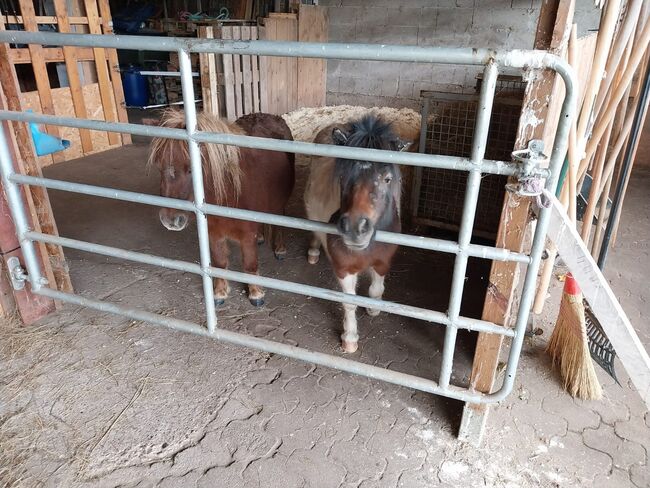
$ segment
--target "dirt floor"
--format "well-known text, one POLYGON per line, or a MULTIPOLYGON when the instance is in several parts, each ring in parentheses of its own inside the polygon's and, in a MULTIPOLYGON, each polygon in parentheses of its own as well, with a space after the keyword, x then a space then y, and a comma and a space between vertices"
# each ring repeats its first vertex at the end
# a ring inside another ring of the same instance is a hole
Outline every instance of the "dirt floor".
MULTIPOLYGON (((546 331, 525 345, 515 392, 491 412, 483 447, 476 449, 456 442, 461 403, 276 356, 231 346, 94 311, 68 306, 29 329, 6 323, 0 334, 0 486, 200 487, 500 487, 650 487, 650 416, 618 363, 620 386, 599 370, 606 397, 600 402, 575 401, 563 392, 543 350, 554 317, 540 317, 535 323, 546 331)), ((53 191, 51 196, 61 235, 186 260, 197 260, 195 225, 180 234, 167 231, 160 225, 155 208, 53 191)), ((67 250, 75 292, 202 323, 201 283, 195 276, 67 250)), ((255 309, 248 303, 242 286, 234 284, 232 297, 218 313, 220 327, 339 355, 340 305, 268 290, 266 307, 255 309)), ((650 171, 637 171, 631 182, 617 248, 611 253, 606 273, 645 345, 650 346, 650 326, 642 319, 650 314, 644 277, 649 274, 648 245, 650 237, 650 171)), ((436 379, 439 368, 442 328, 387 314, 372 319, 360 311, 360 349, 352 358, 436 379)), ((49 168, 46 176, 152 193, 158 192, 157 174, 145 173, 146 145, 141 143, 49 168)), ((387 282, 386 299, 445 310, 452 263, 449 256, 402 249, 387 282)), ((261 249, 261 274, 337 288, 326 260, 313 267, 306 264, 307 234, 296 231, 290 233, 287 260, 276 262, 268 246, 261 249)), ((480 316, 487 263, 476 260, 470 269, 463 315, 480 316)), ((454 368, 454 384, 466 384, 474 338, 462 334, 454 368)), ((300 184, 289 213, 302 216, 300 184)), ((559 288, 554 286, 552 303, 557 304, 559 288)), ((301 166, 298 179, 303 182, 306 168, 301 166)), ((240 270, 238 257, 231 266, 240 270)))

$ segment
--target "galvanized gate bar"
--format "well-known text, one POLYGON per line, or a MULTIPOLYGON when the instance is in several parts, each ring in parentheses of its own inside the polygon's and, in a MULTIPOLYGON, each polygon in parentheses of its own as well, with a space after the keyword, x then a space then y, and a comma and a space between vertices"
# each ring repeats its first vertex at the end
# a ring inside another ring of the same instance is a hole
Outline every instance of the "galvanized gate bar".
MULTIPOLYGON (((188 201, 97 186, 18 174, 14 174, 9 177, 12 182, 89 195, 149 205, 176 209, 191 212, 195 212, 196 205, 188 201)), ((305 219, 280 215, 270 215, 265 213, 210 204, 204 204, 199 207, 206 214, 242 220, 246 220, 308 231, 337 234, 336 225, 312 221, 305 219)), ((433 238, 408 235, 384 231, 376 231, 376 241, 428 250, 454 254, 459 252, 459 247, 456 242, 433 238)), ((523 253, 513 252, 506 249, 476 244, 469 244, 466 250, 467 256, 492 260, 517 262, 526 264, 530 262, 530 257, 523 253)))
MULTIPOLYGON (((351 159, 361 159, 377 162, 390 162, 401 165, 468 171, 473 169, 474 165, 469 158, 402 152, 387 151, 310 143, 298 141, 289 141, 241 135, 212 133, 196 131, 191 138, 197 142, 232 145, 243 147, 295 153, 300 154, 351 159)), ((161 137, 182 140, 190 140, 186 130, 142 125, 71 118, 31 113, 19 113, 0 109, 0 120, 18 121, 102 131, 110 131, 150 137, 161 137)), ((486 173, 508 176, 526 176, 521 167, 516 163, 488 160, 482 162, 482 171, 486 173)), ((547 177, 549 173, 546 168, 537 168, 529 176, 547 177)))
MULTIPOLYGON (((213 333, 217 324, 213 283, 208 271, 211 263, 211 259, 207 217, 201 207, 205 202, 205 197, 202 159, 198 143, 191 138, 195 134, 197 124, 196 107, 194 103, 185 103, 184 107, 186 127, 188 141, 194 203, 195 207, 194 212, 196 216, 203 286, 208 328, 209 332, 213 333)), ((185 51, 179 49, 178 54, 182 85, 182 93, 184 101, 189 100, 194 100, 194 93, 190 55, 185 51)))
MULTIPOLYGON (((377 309, 385 312, 447 326, 451 323, 446 314, 432 310, 356 295, 349 294, 318 287, 266 277, 244 273, 222 268, 209 267, 205 274, 212 278, 219 278, 249 284, 255 284, 268 288, 343 303, 350 303, 361 307, 377 309)), ((83 251, 155 266, 163 267, 179 271, 203 275, 203 268, 197 264, 144 253, 126 250, 84 241, 30 231, 25 234, 26 238, 36 241, 58 245, 83 251)), ((515 333, 513 329, 506 328, 487 321, 465 317, 458 317, 456 321, 458 327, 467 330, 480 332, 493 333, 510 337, 514 337, 515 333)))
POLYGON ((466 185, 458 242, 460 250, 455 259, 451 287, 448 310, 450 324, 446 329, 441 362, 440 386, 446 388, 450 382, 457 332, 456 320, 459 316, 466 278, 468 256, 466 251, 472 237, 481 179, 481 167, 487 143, 488 132, 496 86, 498 71, 496 66, 493 62, 489 62, 484 69, 480 97, 480 101, 478 106, 471 152, 471 159, 477 168, 469 172, 466 185))
POLYGON ((546 191, 553 192, 557 184, 557 177, 566 152, 569 126, 575 107, 574 75, 569 65, 561 59, 546 52, 532 51, 496 52, 484 49, 463 49, 257 41, 224 41, 169 38, 165 39, 130 36, 101 36, 32 32, 1 31, 0 42, 179 51, 184 101, 193 101, 189 52, 203 52, 392 61, 404 61, 486 65, 471 159, 419 154, 408 154, 241 136, 197 132, 195 106, 186 102, 186 130, 180 130, 1 111, 0 120, 14 120, 172 138, 188 141, 193 171, 194 203, 136 193, 15 174, 4 134, 0 132, 0 169, 5 190, 27 265, 27 275, 34 293, 195 333, 375 378, 474 403, 494 402, 505 398, 512 389, 550 216, 548 209, 541 209, 530 256, 470 244, 481 174, 546 177, 546 191), (222 215, 309 230, 336 231, 327 224, 205 204, 199 143, 216 143, 317 155, 468 171, 469 175, 459 241, 453 242, 389 233, 378 234, 383 241, 456 254, 449 307, 446 313, 418 308, 210 266, 207 215, 222 215), (314 352, 215 328, 211 278, 219 277, 381 310, 445 325, 447 329, 440 383, 328 355, 314 352), (20 196, 19 184, 32 184, 140 203, 186 209, 197 215, 201 263, 196 264, 70 239, 31 232, 20 196), (199 274, 203 279, 208 331, 195 324, 50 289, 41 278, 34 241, 56 243, 81 250, 199 274), (555 70, 564 80, 566 91, 549 169, 523 168, 514 163, 483 160, 495 80, 500 66, 555 70), (528 264, 514 331, 489 322, 461 317, 459 313, 467 259, 475 254, 492 259, 507 259, 528 264), (505 376, 501 389, 491 394, 483 394, 449 385, 456 333, 459 327, 513 337, 505 376))

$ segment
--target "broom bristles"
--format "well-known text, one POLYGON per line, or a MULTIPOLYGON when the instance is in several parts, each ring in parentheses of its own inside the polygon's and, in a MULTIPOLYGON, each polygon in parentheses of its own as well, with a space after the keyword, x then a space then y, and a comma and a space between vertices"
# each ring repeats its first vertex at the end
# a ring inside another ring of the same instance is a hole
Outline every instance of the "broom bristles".
POLYGON ((569 284, 569 280, 573 280, 572 276, 567 276, 567 283, 563 294, 557 321, 546 351, 551 355, 553 364, 559 368, 560 374, 563 379, 563 387, 574 397, 589 400, 596 400, 602 398, 602 389, 595 372, 588 345, 585 316, 582 294, 578 291, 575 281, 569 284))

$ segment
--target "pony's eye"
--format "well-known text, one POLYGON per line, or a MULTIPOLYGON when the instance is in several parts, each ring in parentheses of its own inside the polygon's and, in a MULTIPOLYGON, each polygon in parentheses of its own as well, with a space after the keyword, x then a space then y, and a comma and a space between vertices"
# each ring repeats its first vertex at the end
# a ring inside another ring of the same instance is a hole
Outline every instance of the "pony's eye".
POLYGON ((392 181, 392 177, 391 175, 387 175, 384 180, 387 184, 391 182, 392 181))

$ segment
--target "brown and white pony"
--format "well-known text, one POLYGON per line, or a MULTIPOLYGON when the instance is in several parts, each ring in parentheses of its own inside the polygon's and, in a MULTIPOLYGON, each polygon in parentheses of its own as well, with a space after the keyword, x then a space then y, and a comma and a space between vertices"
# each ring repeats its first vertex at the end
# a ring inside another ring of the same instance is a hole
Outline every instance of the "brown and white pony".
MULTIPOLYGON (((315 233, 311 241, 308 256, 309 264, 318 263, 321 244, 327 253, 343 291, 355 295, 359 273, 370 271, 371 280, 369 295, 373 298, 381 298, 384 291, 384 281, 398 246, 373 240, 376 230, 401 232, 400 215, 401 179, 399 167, 394 164, 320 157, 314 157, 304 197, 307 215, 312 220, 335 223, 339 231, 338 235, 315 233)), ((410 144, 403 141, 395 135, 391 125, 374 116, 367 116, 361 119, 342 126, 329 126, 318 133, 314 141, 318 143, 398 151, 405 151, 410 144)), ((355 352, 359 346, 355 305, 344 304, 344 318, 342 340, 342 347, 345 352, 355 352)), ((380 312, 368 309, 369 315, 374 316, 380 312)))
MULTIPOLYGON (((289 153, 215 144, 202 144, 201 150, 206 202, 235 208, 279 214, 283 214, 295 183, 294 153, 289 153)), ((240 244, 244 272, 258 274, 258 242, 263 240, 263 226, 258 223, 208 215, 208 224, 212 262, 216 267, 228 268, 228 239, 240 244)), ((193 191, 188 146, 185 141, 157 138, 152 141, 149 163, 158 166, 161 175, 160 194, 166 197, 193 200, 193 191)), ((206 113, 197 115, 197 129, 201 131, 245 135, 286 140, 293 140, 290 129, 281 117, 269 114, 260 113, 247 115, 230 124, 206 113)), ((161 222, 168 230, 181 231, 186 227, 190 216, 188 212, 163 207, 158 214, 161 222)), ((162 127, 185 128, 184 112, 176 110, 167 110, 159 123, 162 127)), ((283 230, 277 227, 271 234, 274 253, 279 260, 286 254, 283 230)), ((215 303, 221 305, 228 296, 230 289, 227 280, 215 279, 215 303)), ((263 305, 264 291, 260 286, 250 284, 248 288, 250 302, 255 306, 263 305)))

